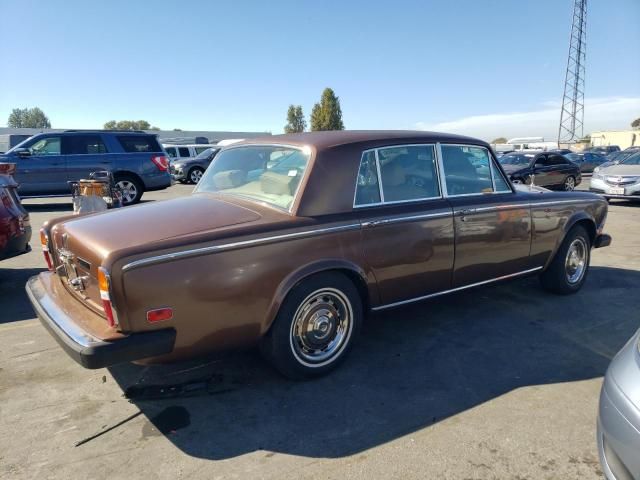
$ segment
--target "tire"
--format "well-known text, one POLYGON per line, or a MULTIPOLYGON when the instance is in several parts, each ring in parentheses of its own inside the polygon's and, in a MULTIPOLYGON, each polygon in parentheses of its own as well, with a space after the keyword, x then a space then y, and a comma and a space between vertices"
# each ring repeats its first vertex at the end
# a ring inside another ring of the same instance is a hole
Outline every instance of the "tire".
POLYGON ((189 171, 187 175, 188 183, 193 184, 197 184, 200 180, 204 171, 202 168, 198 167, 194 167, 189 170, 189 171))
POLYGON ((549 266, 540 276, 540 280, 543 288, 553 293, 565 295, 575 293, 580 290, 586 279, 589 270, 591 243, 590 236, 584 227, 576 225, 567 234, 549 266))
POLYGON ((133 205, 139 202, 144 192, 144 187, 138 178, 132 175, 122 174, 115 175, 116 186, 119 187, 122 193, 122 202, 123 206, 133 205))
POLYGON ((261 340, 260 349, 265 358, 282 374, 290 379, 299 380, 322 376, 336 368, 346 357, 361 329, 363 314, 362 300, 356 287, 348 278, 338 272, 327 272, 314 275, 305 279, 290 291, 282 305, 270 330, 261 340), (307 335, 301 335, 304 330, 307 335))
POLYGON ((562 187, 564 191, 571 191, 575 190, 576 182, 575 176, 569 175, 565 180, 562 187))

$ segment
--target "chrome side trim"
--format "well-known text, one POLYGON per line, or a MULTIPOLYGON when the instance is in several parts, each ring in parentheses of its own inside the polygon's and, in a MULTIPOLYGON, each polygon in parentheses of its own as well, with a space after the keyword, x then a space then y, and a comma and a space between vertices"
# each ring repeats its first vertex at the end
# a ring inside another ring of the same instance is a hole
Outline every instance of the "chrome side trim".
POLYGON ((487 284, 535 272, 540 270, 544 267, 537 267, 531 269, 483 281, 455 288, 407 300, 392 303, 372 308, 373 311, 378 311, 402 305, 420 301, 439 296, 487 284))
POLYGON ((382 220, 385 224, 389 224, 413 221, 427 219, 441 218, 448 217, 452 217, 453 213, 450 211, 446 212, 443 212, 427 214, 422 214, 409 216, 399 217, 393 217, 382 220))
POLYGON ((271 243, 276 241, 289 240, 352 230, 356 230, 361 228, 361 223, 337 226, 278 235, 247 240, 186 250, 160 255, 135 260, 124 265, 122 269, 125 272, 143 266, 166 262, 178 259, 198 256, 211 253, 215 253, 257 245, 271 243))

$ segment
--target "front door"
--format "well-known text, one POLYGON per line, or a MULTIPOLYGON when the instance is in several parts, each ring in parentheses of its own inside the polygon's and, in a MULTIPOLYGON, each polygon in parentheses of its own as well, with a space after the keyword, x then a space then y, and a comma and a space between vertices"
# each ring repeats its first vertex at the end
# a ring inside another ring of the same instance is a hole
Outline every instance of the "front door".
POLYGON ((377 282, 381 303, 387 305, 417 298, 433 293, 449 289, 453 264, 453 221, 451 208, 440 192, 438 180, 434 145, 408 145, 382 148, 365 152, 362 157, 354 205, 361 213, 363 250, 368 265, 377 282))
POLYGON ((538 186, 542 186, 545 187, 553 184, 553 170, 551 166, 548 161, 548 154, 540 154, 535 157, 535 161, 532 170, 532 174, 536 176, 533 179, 533 183, 538 186))
POLYGON ((455 261, 452 278, 452 288, 470 285, 524 271, 528 268, 531 240, 531 218, 529 205, 516 200, 516 196, 496 165, 488 150, 482 147, 459 145, 441 145, 442 171, 443 182, 454 216, 455 244, 455 261))
POLYGON ((21 195, 44 195, 69 193, 69 188, 66 182, 66 171, 65 158, 61 151, 61 136, 47 136, 38 138, 22 146, 28 149, 28 155, 17 157, 17 168, 14 177, 20 185, 18 190, 21 195))

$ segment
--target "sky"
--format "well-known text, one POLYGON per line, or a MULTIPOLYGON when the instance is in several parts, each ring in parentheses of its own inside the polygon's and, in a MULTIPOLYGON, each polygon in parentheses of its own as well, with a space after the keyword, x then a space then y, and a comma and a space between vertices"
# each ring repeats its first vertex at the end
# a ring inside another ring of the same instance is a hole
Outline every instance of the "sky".
MULTIPOLYGON (((540 136, 553 140, 557 134, 574 0, 424 0, 258 1, 192 0, 170 1, 0 0, 0 43, 5 49, 0 69, 0 126, 4 126, 13 107, 42 107, 55 128, 100 128, 107 120, 144 119, 163 129, 283 132, 288 104, 301 104, 307 117, 325 87, 331 87, 340 98, 345 126, 349 129, 424 129, 466 134, 489 140, 497 137, 540 136)), ((585 133, 602 129, 627 129, 633 119, 640 117, 640 0, 589 0, 587 24, 585 133)))

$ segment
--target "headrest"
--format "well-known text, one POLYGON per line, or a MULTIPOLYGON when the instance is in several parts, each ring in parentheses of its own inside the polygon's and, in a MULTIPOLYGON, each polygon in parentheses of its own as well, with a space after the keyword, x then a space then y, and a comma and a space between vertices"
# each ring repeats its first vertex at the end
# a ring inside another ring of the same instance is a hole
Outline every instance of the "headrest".
POLYGON ((217 189, 225 189, 237 187, 241 185, 245 182, 245 172, 241 170, 230 170, 217 173, 213 176, 213 183, 217 189))
POLYGON ((260 176, 261 187, 264 193, 282 195, 293 195, 293 182, 295 178, 285 175, 267 171, 260 176))

